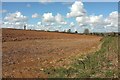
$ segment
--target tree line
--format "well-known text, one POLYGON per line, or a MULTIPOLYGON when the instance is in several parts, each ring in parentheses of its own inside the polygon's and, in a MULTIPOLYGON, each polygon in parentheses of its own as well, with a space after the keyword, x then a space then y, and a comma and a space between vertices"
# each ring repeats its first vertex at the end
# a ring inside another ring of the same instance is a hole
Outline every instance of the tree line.
MULTIPOLYGON (((102 33, 98 32, 90 32, 89 29, 85 29, 83 33, 78 33, 78 31, 72 32, 71 29, 68 29, 66 32, 65 30, 62 32, 60 33, 65 33, 76 34, 87 35, 91 35, 104 36, 119 36, 120 34, 120 32, 103 32, 105 33, 101 32, 102 33)), ((58 30, 54 31, 51 31, 47 30, 47 32, 60 32, 58 30)), ((24 30, 26 30, 26 25, 24 25, 24 30)), ((39 31, 43 31, 45 30, 41 30, 39 31)))
MULTIPOLYGON (((74 33, 75 34, 87 35, 91 35, 104 36, 119 36, 120 34, 120 32, 90 32, 89 29, 85 29, 83 33, 78 33, 76 30, 74 33)), ((74 32, 71 32, 70 28, 67 32, 68 33, 72 33, 74 32)))

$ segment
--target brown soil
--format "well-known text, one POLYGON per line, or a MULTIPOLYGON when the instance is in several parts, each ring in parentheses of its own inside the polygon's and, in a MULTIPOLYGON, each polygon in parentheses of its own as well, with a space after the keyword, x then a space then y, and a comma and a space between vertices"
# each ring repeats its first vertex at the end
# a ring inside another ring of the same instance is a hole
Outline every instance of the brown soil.
POLYGON ((72 62, 71 61, 70 59, 72 56, 72 58, 77 55, 81 55, 97 49, 101 39, 102 39, 102 37, 86 35, 70 34, 65 33, 49 32, 45 32, 26 30, 7 29, 2 29, 2 35, 3 42, 2 46, 3 54, 2 60, 3 72, 3 77, 5 77, 26 78, 45 77, 47 77, 47 74, 43 73, 44 69, 50 67, 58 67, 67 65, 72 62))

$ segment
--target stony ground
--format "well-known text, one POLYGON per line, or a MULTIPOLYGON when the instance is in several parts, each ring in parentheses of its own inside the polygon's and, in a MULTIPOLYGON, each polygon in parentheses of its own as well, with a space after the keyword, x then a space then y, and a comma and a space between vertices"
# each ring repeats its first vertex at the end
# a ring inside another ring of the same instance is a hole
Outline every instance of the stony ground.
POLYGON ((2 62, 3 70, 3 77, 11 77, 22 78, 20 77, 26 78, 45 77, 47 77, 47 75, 43 73, 43 71, 45 68, 52 67, 57 67, 69 65, 70 62, 71 64, 71 60, 69 60, 75 56, 88 53, 91 51, 95 51, 97 49, 101 39, 103 37, 85 35, 71 34, 62 33, 52 32, 44 32, 36 31, 24 30, 6 29, 2 29, 2 45, 3 55, 2 59, 3 63, 2 62))

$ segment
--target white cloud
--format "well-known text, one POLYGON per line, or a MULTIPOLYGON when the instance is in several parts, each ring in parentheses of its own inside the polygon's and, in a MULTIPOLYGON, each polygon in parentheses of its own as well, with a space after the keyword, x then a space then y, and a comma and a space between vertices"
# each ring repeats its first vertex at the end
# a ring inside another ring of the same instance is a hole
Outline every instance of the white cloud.
POLYGON ((40 15, 36 13, 35 12, 32 16, 32 18, 40 18, 40 15))
POLYGON ((111 12, 108 17, 108 18, 105 19, 105 22, 109 25, 105 25, 107 26, 118 27, 118 12, 116 11, 112 12, 111 12))
POLYGON ((89 17, 85 16, 81 17, 76 17, 76 20, 79 25, 79 26, 83 26, 87 24, 89 24, 88 20, 89 22, 89 17))
POLYGON ((53 0, 39 0, 39 2, 51 2, 53 0))
POLYGON ((54 27, 55 23, 53 22, 37 22, 37 25, 35 25, 35 29, 42 30, 47 30, 53 27, 54 27))
POLYGON ((36 29, 35 25, 31 24, 27 24, 27 29, 35 30, 36 29))
POLYGON ((46 23, 50 25, 52 24, 49 24, 54 22, 55 25, 55 23, 59 24, 64 25, 68 23, 64 20, 64 17, 60 14, 59 13, 55 16, 52 15, 52 13, 44 13, 43 16, 43 21, 42 19, 43 23, 46 23))
POLYGON ((54 22, 54 20, 55 20, 53 15, 51 14, 53 13, 44 13, 43 16, 43 22, 54 22))
POLYGON ((88 23, 92 26, 96 26, 101 25, 99 26, 104 26, 105 24, 103 17, 103 15, 98 15, 100 16, 90 16, 89 19, 90 22, 88 23))
POLYGON ((52 0, 39 0, 39 2, 43 4, 47 4, 48 2, 52 2, 52 0))
MULTIPOLYGON (((72 17, 76 18, 76 21, 80 27, 87 27, 85 26, 91 27, 92 30, 93 28, 97 30, 98 28, 98 30, 102 30, 103 28, 103 30, 108 28, 110 31, 110 27, 112 29, 114 27, 113 31, 114 29, 115 31, 115 27, 117 31, 118 27, 118 12, 116 11, 110 13, 108 17, 104 18, 106 17, 103 17, 103 15, 86 15, 86 11, 85 10, 82 2, 80 1, 76 1, 75 4, 74 2, 70 8, 70 12, 68 14, 67 12, 67 16, 66 14, 67 18, 71 18, 72 17)), ((70 23, 70 27, 72 24, 73 23, 70 23)))
POLYGON ((80 26, 84 26, 88 25, 91 26, 104 25, 104 22, 103 15, 96 16, 92 15, 93 16, 87 16, 77 17, 76 20, 78 22, 80 26))
POLYGON ((68 23, 66 22, 61 22, 61 25, 66 25, 68 23))
POLYGON ((17 28, 23 28, 23 27, 27 22, 28 18, 25 16, 20 13, 22 12, 18 12, 18 11, 14 13, 10 13, 4 18, 3 27, 17 28))
POLYGON ((0 13, 6 13, 8 11, 6 10, 2 9, 4 10, 0 10, 0 13))
POLYGON ((72 21, 70 24, 70 27, 75 27, 75 25, 72 21))
POLYGON ((55 17, 56 21, 59 23, 64 22, 64 18, 58 13, 55 17))
POLYGON ((49 25, 55 25, 55 23, 53 22, 49 25))
POLYGON ((43 23, 39 22, 38 21, 37 25, 41 25, 43 23))
POLYGON ((111 32, 112 31, 116 31, 117 33, 118 29, 118 26, 119 28, 118 23, 118 12, 116 11, 112 12, 111 12, 108 17, 104 20, 106 24, 105 26, 104 26, 107 31, 111 32))
POLYGON ((25 22, 29 19, 27 17, 22 15, 20 11, 19 13, 18 11, 14 13, 9 13, 4 19, 5 21, 12 22, 25 22))
POLYGON ((104 18, 103 15, 99 15, 97 16, 93 15, 87 16, 76 17, 76 20, 80 27, 84 27, 88 26, 97 30, 101 30, 102 31, 103 29, 103 32, 105 28, 106 30, 109 29, 110 31, 110 27, 112 32, 112 30, 115 31, 115 28, 113 30, 113 26, 114 28, 115 26, 117 31, 118 27, 118 12, 116 11, 113 12, 111 12, 107 18, 104 18))
POLYGON ((65 22, 64 18, 61 14, 57 13, 57 15, 55 17, 56 22, 60 24, 67 24, 67 22, 65 22))
POLYGON ((84 10, 83 3, 80 1, 76 1, 72 6, 71 8, 70 6, 70 13, 67 13, 67 18, 73 17, 77 17, 84 16, 86 13, 85 8, 84 10))
POLYGON ((99 23, 100 22, 102 17, 104 16, 102 15, 98 15, 100 16, 90 16, 90 22, 93 23, 99 23))

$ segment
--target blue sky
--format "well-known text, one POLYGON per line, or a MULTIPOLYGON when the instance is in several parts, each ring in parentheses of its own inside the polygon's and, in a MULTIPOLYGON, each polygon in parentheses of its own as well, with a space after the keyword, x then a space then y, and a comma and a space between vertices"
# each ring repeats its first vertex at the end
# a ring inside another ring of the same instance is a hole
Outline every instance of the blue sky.
MULTIPOLYGON (((64 3, 60 2, 49 2, 45 4, 37 2, 4 2, 2 8, 6 10, 8 10, 8 12, 4 14, 3 13, 3 17, 8 13, 13 13, 17 11, 19 11, 23 13, 23 14, 29 16, 30 18, 32 14, 37 13, 42 14, 48 12, 52 12, 54 16, 55 15, 58 13, 62 14, 62 15, 66 16, 67 12, 69 12, 69 7, 70 7, 72 3, 70 4, 67 2, 64 3), (28 4, 32 5, 30 6, 32 7, 27 7, 28 4)), ((106 18, 112 11, 117 11, 118 9, 118 3, 116 2, 84 2, 84 8, 88 11, 86 12, 90 15, 94 14, 97 15, 103 14, 106 18)), ((34 22, 34 20, 30 20, 33 22, 34 22)))
MULTIPOLYGON (((34 25, 38 23, 36 22, 42 21, 42 17, 40 18, 32 18, 31 16, 35 13, 40 14, 38 15, 43 16, 44 13, 52 13, 53 16, 57 15, 57 13, 61 14, 64 17, 66 17, 66 14, 70 12, 70 10, 71 6, 75 3, 73 2, 74 3, 62 2, 50 2, 46 3, 34 2, 3 2, 2 7, 3 10, 5 10, 7 11, 3 13, 3 18, 5 18, 8 13, 15 13, 17 11, 21 12, 22 14, 23 15, 28 17, 28 24, 34 24, 34 25)), ((86 9, 86 14, 88 15, 92 15, 96 16, 103 15, 103 19, 104 18, 108 17, 111 12, 118 11, 118 3, 116 2, 83 2, 84 6, 85 11, 86 9)), ((76 17, 71 18, 73 17, 69 18, 70 19, 66 18, 64 19, 69 22, 74 22, 74 23, 77 27, 78 25, 75 19, 76 17)))

